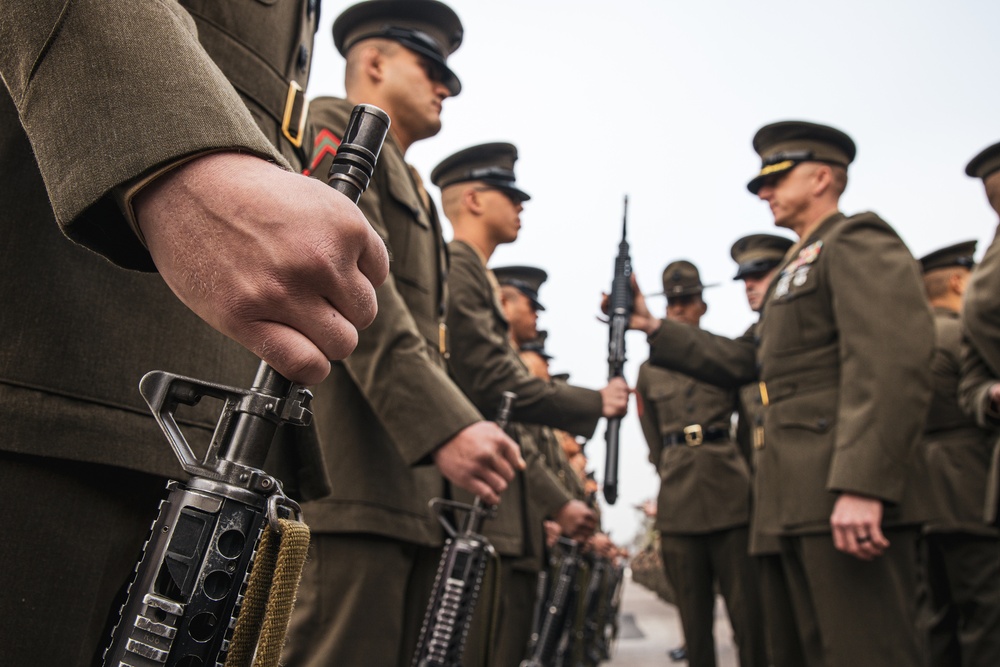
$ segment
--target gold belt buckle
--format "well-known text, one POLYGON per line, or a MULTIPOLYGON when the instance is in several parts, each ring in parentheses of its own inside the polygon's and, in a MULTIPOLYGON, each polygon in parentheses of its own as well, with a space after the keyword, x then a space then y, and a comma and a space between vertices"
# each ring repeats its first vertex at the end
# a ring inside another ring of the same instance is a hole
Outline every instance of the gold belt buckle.
POLYGON ((282 123, 281 130, 286 139, 296 148, 300 147, 303 142, 307 113, 308 104, 304 96, 303 88, 294 80, 289 83, 282 123), (298 120, 297 134, 294 136, 290 133, 290 127, 292 123, 292 118, 297 101, 300 101, 300 110, 298 120))
POLYGON ((700 424, 686 426, 683 430, 686 444, 693 447, 701 445, 703 442, 703 430, 700 424))

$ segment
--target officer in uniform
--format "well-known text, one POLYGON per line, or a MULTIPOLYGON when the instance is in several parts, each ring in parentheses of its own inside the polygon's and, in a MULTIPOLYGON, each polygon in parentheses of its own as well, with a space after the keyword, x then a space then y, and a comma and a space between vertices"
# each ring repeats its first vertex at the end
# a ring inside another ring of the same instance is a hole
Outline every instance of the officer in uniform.
MULTIPOLYGON (((796 630, 794 612, 781 565, 779 539, 773 535, 766 535, 756 529, 751 519, 749 550, 754 559, 760 579, 761 601, 766 621, 767 646, 770 663, 773 667, 794 667, 804 664, 801 641, 796 630)), ((789 238, 771 234, 751 234, 737 240, 731 248, 731 256, 738 266, 734 280, 743 280, 748 304, 756 314, 761 312, 769 285, 793 242, 789 238)), ((753 452, 764 447, 764 407, 760 384, 752 382, 739 388, 739 416, 737 428, 737 440, 753 471, 753 452)), ((740 339, 751 343, 756 339, 758 323, 754 321, 740 339)))
MULTIPOLYGON (((996 306, 1000 291, 1000 226, 998 231, 983 257, 982 261, 971 277, 966 294, 962 317, 970 341, 995 375, 1000 375, 1000 309, 996 306)), ((988 200, 993 210, 1000 214, 1000 141, 984 149, 969 162, 966 168, 966 175, 982 179, 988 200)))
MULTIPOLYGON (((962 315, 969 346, 966 350, 961 391, 963 408, 976 417, 978 424, 995 428, 1000 424, 1000 384, 994 381, 1000 377, 1000 321, 998 317, 997 290, 1000 285, 1000 226, 997 233, 972 276, 967 287, 962 315)), ((995 143, 977 154, 966 166, 966 175, 982 179, 988 200, 994 211, 1000 214, 1000 143, 995 143)), ((994 447, 987 485, 987 495, 984 516, 988 523, 1000 526, 1000 439, 994 447)))
MULTIPOLYGON (((442 209, 454 228, 454 240, 448 245, 450 255, 448 328, 452 338, 448 369, 458 385, 484 415, 497 408, 503 391, 515 392, 512 421, 539 423, 590 436, 602 416, 620 416, 626 409, 629 387, 621 379, 600 392, 564 384, 548 383, 529 374, 510 344, 508 325, 499 302, 497 282, 486 265, 498 245, 517 240, 522 203, 530 197, 516 185, 514 171, 517 152, 512 144, 494 143, 470 147, 445 158, 432 172, 431 181, 441 189, 442 209)), ((546 515, 565 520, 563 513, 591 513, 566 497, 529 438, 520 443, 528 468, 504 495, 497 518, 487 523, 484 530, 501 555, 502 580, 496 646, 488 646, 478 662, 474 654, 467 653, 466 665, 483 664, 491 654, 503 665, 520 661, 528 640, 537 572, 541 565, 542 517, 546 515)), ((579 537, 586 538, 593 526, 589 520, 579 537)), ((481 606, 476 615, 486 617, 487 605, 481 606)))
POLYGON ((302 507, 313 532, 312 554, 304 572, 298 604, 292 618, 285 659, 288 665, 410 665, 445 536, 427 504, 431 499, 450 495, 444 478, 494 504, 519 465, 523 466, 515 443, 481 414, 447 375, 446 284, 447 257, 438 216, 415 170, 403 160, 409 145, 438 133, 442 101, 460 91, 460 83, 445 61, 462 41, 462 23, 449 7, 433 0, 373 0, 348 7, 333 23, 334 44, 347 60, 345 80, 347 100, 320 98, 310 105, 315 141, 311 172, 318 177, 325 175, 354 103, 371 103, 385 110, 393 121, 368 190, 359 205, 386 244, 393 259, 390 277, 377 291, 378 314, 372 326, 360 334, 356 351, 346 362, 334 364, 329 378, 315 390, 314 412, 333 488, 332 495, 302 507))
POLYGON ((993 431, 977 427, 973 418, 961 412, 957 396, 961 370, 961 328, 959 319, 962 297, 974 263, 975 241, 967 241, 932 252, 921 259, 927 295, 935 315, 934 393, 920 450, 926 461, 933 509, 930 520, 924 525, 928 592, 922 625, 929 637, 932 666, 959 665, 1000 665, 1000 530, 983 522, 983 512, 993 438, 993 431))
MULTIPOLYGON (((230 385, 249 385, 259 360, 241 346, 249 347, 290 378, 308 385, 328 373, 329 358, 342 358, 353 349, 353 329, 366 326, 374 315, 373 288, 387 269, 384 247, 356 208, 325 185, 300 177, 303 104, 319 3, 182 2, 176 5, 111 0, 77 6, 4 4, 4 47, 0 56, 0 132, 3 324, 0 328, 0 501, 6 509, 0 524, 8 539, 0 556, 0 585, 4 600, 0 634, 0 655, 10 665, 90 665, 110 639, 106 623, 120 608, 115 593, 129 581, 168 479, 184 475, 137 389, 142 374, 157 368, 230 385), (332 321, 329 331, 317 331, 315 321, 332 321), (338 252, 309 253, 321 244, 338 252), (289 303, 289 285, 295 286, 296 303, 289 303)), ((329 487, 321 470, 309 470, 307 462, 319 458, 307 428, 271 450, 295 465, 279 475, 290 493, 321 496, 329 487)), ((199 452, 212 435, 220 405, 206 401, 179 414, 186 436, 199 452)))
POLYGON ((828 126, 789 120, 763 127, 753 139, 763 167, 747 187, 770 205, 776 224, 793 230, 800 239, 781 264, 767 294, 755 344, 695 331, 651 317, 639 296, 632 324, 650 334, 652 363, 698 375, 726 387, 761 380, 765 407, 763 448, 756 452, 754 529, 781 537, 781 557, 808 666, 922 664, 925 656, 916 628, 916 541, 923 516, 918 487, 908 483, 916 470, 915 449, 930 400, 930 364, 933 340, 932 322, 913 257, 891 227, 871 212, 847 217, 837 209, 856 146, 846 134, 828 126))
MULTIPOLYGON (((656 527, 660 531, 662 556, 667 576, 676 591, 677 605, 683 626, 689 665, 702 667, 716 665, 713 626, 716 581, 725 598, 742 665, 766 666, 767 661, 756 574, 747 551, 750 502, 750 470, 731 434, 731 420, 737 401, 736 393, 654 365, 646 361, 641 365, 635 390, 641 402, 640 422, 649 448, 649 458, 660 474, 656 527)), ((663 286, 667 301, 667 319, 696 328, 708 307, 702 297, 704 287, 697 268, 686 260, 672 262, 663 271, 663 286)))
POLYGON ((535 342, 540 334, 537 328, 537 320, 538 312, 546 310, 538 298, 538 291, 547 278, 547 273, 540 268, 527 266, 507 266, 492 269, 500 286, 501 300, 510 325, 510 334, 512 342, 517 349, 523 349, 524 345, 535 342))

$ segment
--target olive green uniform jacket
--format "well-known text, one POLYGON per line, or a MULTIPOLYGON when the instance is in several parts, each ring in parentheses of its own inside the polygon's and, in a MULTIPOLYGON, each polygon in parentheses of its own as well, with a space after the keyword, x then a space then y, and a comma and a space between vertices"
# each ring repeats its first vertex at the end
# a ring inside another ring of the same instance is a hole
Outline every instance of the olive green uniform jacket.
POLYGON ((980 262, 973 272, 965 292, 962 313, 962 320, 969 342, 975 347, 994 377, 1000 377, 1000 306, 1000 237, 1000 226, 980 262))
POLYGON ((663 534, 700 534, 746 525, 749 519, 750 487, 749 467, 732 438, 728 437, 694 446, 685 443, 665 445, 665 437, 683 433, 686 426, 699 425, 704 429, 731 430, 731 420, 737 400, 735 392, 702 382, 685 375, 653 366, 646 362, 640 366, 636 390, 644 406, 639 419, 649 448, 649 460, 657 468, 660 478, 656 527, 663 534))
MULTIPOLYGON (((588 436, 592 434, 601 415, 602 404, 599 392, 561 383, 547 382, 530 374, 509 342, 509 327, 485 266, 478 253, 464 241, 453 241, 448 245, 450 256, 448 326, 451 346, 448 367, 455 381, 479 410, 489 416, 496 412, 504 390, 517 394, 511 417, 513 421, 541 424, 588 436)), ((528 468, 505 493, 496 518, 486 523, 484 530, 500 554, 508 556, 527 556, 540 567, 543 553, 539 541, 542 517, 553 513, 570 499, 539 453, 537 442, 524 427, 518 427, 515 432, 528 468)))
POLYGON ((983 511, 983 519, 988 524, 997 525, 1000 520, 1000 439, 998 429, 1000 425, 1000 414, 994 408, 989 396, 990 387, 1000 381, 995 373, 991 371, 977 349, 965 341, 962 346, 962 355, 961 378, 959 386, 959 401, 964 412, 974 418, 977 425, 991 432, 992 451, 989 469, 986 480, 986 488, 983 511))
MULTIPOLYGON (((360 333, 358 347, 345 362, 334 363, 330 376, 315 389, 314 411, 333 488, 332 495, 304 507, 305 518, 315 532, 368 533, 425 546, 437 546, 443 543, 443 531, 427 506, 431 498, 447 496, 444 479, 432 463, 431 452, 482 417, 447 374, 443 345, 447 258, 438 216, 414 170, 405 162, 399 147, 390 134, 383 148, 369 188, 358 205, 386 243, 391 257, 390 277, 376 291, 379 312, 372 326, 360 333)), ((340 139, 353 105, 342 99, 318 98, 310 104, 310 123, 340 139)), ((312 173, 320 177, 328 173, 333 153, 325 153, 318 163, 314 158, 312 173)))
MULTIPOLYGON (((289 81, 306 84, 317 9, 304 0, 274 4, 228 0, 180 3, 108 0, 101 2, 3 2, 0 49, 0 257, 0 473, 5 488, 18 494, 1 524, 6 535, 21 535, 0 557, 5 602, 0 645, 9 664, 89 664, 94 650, 107 640, 101 630, 117 590, 130 576, 163 490, 163 478, 185 476, 137 389, 141 376, 154 368, 230 385, 249 386, 259 360, 189 311, 163 283, 118 202, 141 181, 192 156, 219 150, 235 150, 298 169, 300 153, 279 135, 289 81), (28 470, 43 471, 40 484, 28 470)), ((328 490, 311 428, 288 433, 294 440, 271 449, 285 460, 266 464, 292 494, 321 495, 328 490)), ((221 405, 205 400, 200 407, 180 410, 177 419, 198 452, 209 440, 221 405)))
MULTIPOLYGON (((0 211, 4 240, 0 247, 0 301, 4 304, 0 337, 0 408, 4 430, 0 448, 7 451, 107 464, 173 477, 184 475, 137 389, 139 380, 148 370, 161 369, 225 384, 249 385, 259 360, 186 309, 153 271, 154 267, 115 199, 128 184, 190 155, 227 148, 252 153, 281 164, 299 166, 299 152, 279 135, 282 104, 260 91, 306 83, 315 20, 304 1, 295 3, 189 2, 194 18, 177 4, 111 1, 84 6, 59 3, 5 3, 0 68, 6 86, 0 93, 0 211), (238 92, 208 56, 227 54, 236 40, 245 46, 223 64, 241 63, 238 92), (103 254, 106 259, 71 242, 70 238, 103 254), (302 69, 297 65, 300 49, 305 53, 302 69)), ((193 444, 208 442, 220 405, 206 401, 177 415, 193 444)), ((323 479, 309 472, 318 455, 306 428, 295 439, 309 441, 293 466, 306 474, 305 484, 314 496, 328 490, 323 479)))
POLYGON ((651 338, 651 362, 724 386, 737 387, 760 379, 765 387, 764 442, 756 457, 754 505, 756 529, 768 534, 806 534, 830 532, 829 518, 838 495, 844 491, 883 500, 885 507, 883 525, 912 525, 925 519, 927 509, 918 498, 922 490, 906 483, 916 470, 915 447, 922 431, 931 394, 930 364, 934 339, 932 318, 924 296, 917 265, 897 234, 875 214, 863 213, 848 218, 839 213, 824 220, 781 267, 769 289, 759 327, 759 342, 729 339, 667 321, 651 338), (877 282, 870 278, 871 269, 877 266, 877 282))
POLYGON ((932 366, 934 391, 921 448, 927 464, 933 508, 930 519, 924 528, 928 532, 960 532, 993 536, 998 535, 996 529, 984 524, 983 515, 987 491, 987 477, 995 438, 992 432, 977 425, 974 418, 963 413, 959 406, 958 389, 961 371, 961 354, 962 338, 959 313, 938 307, 935 311, 936 343, 932 366))

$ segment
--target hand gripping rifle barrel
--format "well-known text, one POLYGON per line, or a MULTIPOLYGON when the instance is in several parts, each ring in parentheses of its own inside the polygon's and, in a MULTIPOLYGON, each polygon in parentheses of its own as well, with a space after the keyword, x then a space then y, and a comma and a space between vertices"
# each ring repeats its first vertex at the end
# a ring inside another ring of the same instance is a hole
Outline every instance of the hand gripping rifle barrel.
MULTIPOLYGON (((609 380, 618 377, 623 377, 626 358, 625 349, 625 337, 633 307, 633 295, 631 285, 631 277, 632 271, 629 245, 627 241, 627 214, 628 198, 626 194, 624 201, 623 231, 615 266, 611 292, 609 300, 609 380)), ((606 456, 603 492, 608 504, 616 503, 618 492, 618 475, 619 441, 621 417, 607 419, 606 442, 606 456)))
MULTIPOLYGON (((412 664, 415 667, 461 667, 467 636, 481 588, 488 560, 494 553, 493 547, 481 532, 484 521, 496 515, 496 506, 486 505, 478 495, 472 505, 441 499, 431 500, 431 506, 449 535, 444 548, 412 664), (466 522, 461 532, 457 532, 444 515, 443 510, 466 511, 466 522)), ((504 391, 496 422, 504 430, 508 424, 516 394, 504 391)))
MULTIPOLYGON (((306 425, 311 421, 310 392, 286 379, 262 361, 251 389, 230 387, 158 371, 147 373, 140 382, 140 391, 190 479, 187 483, 171 482, 137 568, 111 642, 104 655, 104 667, 220 667, 224 664, 258 542, 267 521, 277 531, 279 517, 298 516, 298 504, 284 496, 279 481, 261 469, 280 424, 306 425), (178 425, 174 414, 181 405, 194 406, 205 396, 225 402, 205 458, 199 461, 178 425)), ((330 185, 356 202, 367 186, 389 124, 388 116, 375 106, 359 105, 353 112, 332 169, 330 185)))

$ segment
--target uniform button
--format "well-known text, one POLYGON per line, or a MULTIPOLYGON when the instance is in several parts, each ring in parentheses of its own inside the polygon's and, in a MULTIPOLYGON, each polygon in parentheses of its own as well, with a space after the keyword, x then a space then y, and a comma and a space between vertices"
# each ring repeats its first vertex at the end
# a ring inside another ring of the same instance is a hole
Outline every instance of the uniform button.
POLYGON ((827 427, 828 421, 825 419, 819 419, 817 422, 817 427, 821 429, 825 429, 827 427))
POLYGON ((308 66, 309 52, 308 48, 304 45, 300 45, 298 53, 297 64, 298 69, 304 72, 308 66))

